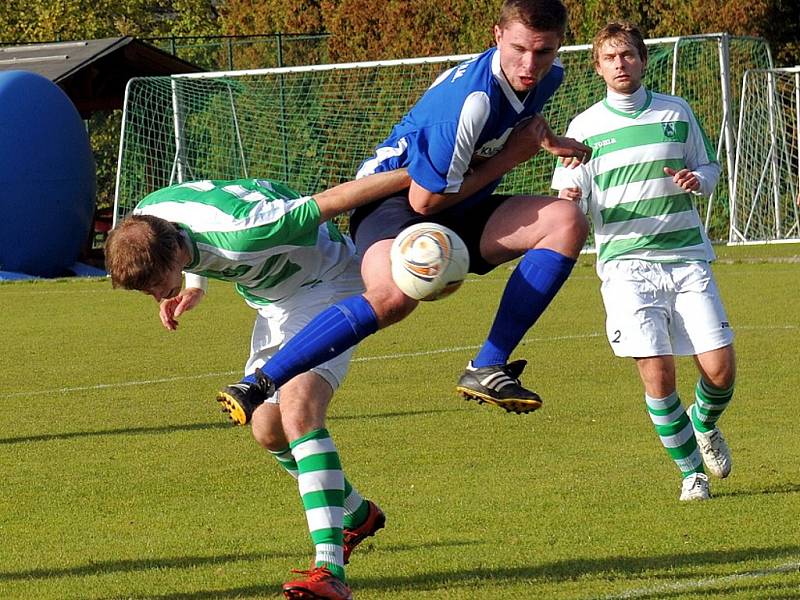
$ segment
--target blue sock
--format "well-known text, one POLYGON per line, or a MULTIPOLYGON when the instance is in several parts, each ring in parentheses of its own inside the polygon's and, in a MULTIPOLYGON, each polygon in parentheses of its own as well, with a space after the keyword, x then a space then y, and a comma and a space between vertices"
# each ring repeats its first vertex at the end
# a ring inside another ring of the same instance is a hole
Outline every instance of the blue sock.
MULTIPOLYGON (((324 310, 313 319, 279 350, 261 369, 275 384, 278 388, 294 377, 337 356, 378 330, 377 318, 370 304, 362 295, 350 297, 324 310)), ((255 383, 255 375, 249 375, 242 380, 255 383)))
POLYGON ((571 258, 549 249, 532 249, 525 254, 507 282, 500 304, 488 337, 473 362, 474 367, 506 364, 512 352, 550 303, 568 277, 576 261, 571 258))

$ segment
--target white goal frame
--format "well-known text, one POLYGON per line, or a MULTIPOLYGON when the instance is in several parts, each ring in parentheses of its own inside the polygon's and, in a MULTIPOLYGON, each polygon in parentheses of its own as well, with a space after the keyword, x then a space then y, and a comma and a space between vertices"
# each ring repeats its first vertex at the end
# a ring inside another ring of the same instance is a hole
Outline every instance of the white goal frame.
POLYGON ((800 65, 790 68, 761 69, 747 70, 743 75, 738 135, 740 143, 737 147, 734 173, 729 244, 746 244, 770 242, 800 242, 800 82, 800 65))
MULTIPOLYGON (((359 70, 383 71, 420 65, 441 65, 441 70, 478 55, 464 54, 446 56, 320 65, 182 74, 164 78, 134 78, 127 83, 122 124, 115 196, 114 222, 129 212, 141 197, 159 187, 192 179, 211 177, 191 163, 184 133, 187 122, 187 99, 182 89, 186 82, 214 79, 232 90, 236 81, 245 78, 264 78, 274 82, 274 87, 282 92, 284 81, 305 73, 332 73, 336 71, 359 70), (160 109, 171 113, 171 164, 158 181, 130 190, 122 184, 126 168, 123 158, 127 150, 127 131, 131 89, 157 79, 168 79, 171 87, 171 106, 160 109)), ((709 229, 714 214, 716 223, 722 220, 725 236, 729 238, 728 229, 731 218, 727 211, 735 190, 734 167, 736 159, 739 73, 734 71, 747 67, 731 64, 732 44, 758 44, 752 66, 773 66, 768 46, 760 38, 714 33, 649 39, 644 41, 652 51, 672 51, 671 75, 668 85, 660 74, 658 91, 684 96, 692 94, 715 105, 712 117, 698 116, 715 145, 723 170, 723 179, 714 195, 707 202, 701 198, 698 207, 709 229), (692 52, 702 45, 704 53, 714 49, 717 64, 713 65, 708 57, 700 66, 692 52), (712 79, 698 82, 690 80, 701 69, 712 79), (688 67, 683 67, 684 56, 688 57, 688 67)), ((249 169, 233 92, 229 91, 230 127, 238 141, 236 153, 240 166, 236 172, 226 173, 224 178, 264 176, 249 169)), ((552 163, 536 157, 533 162, 520 167, 507 177, 504 192, 549 193, 546 189, 531 190, 527 178, 521 186, 517 171, 539 169, 538 181, 543 179, 543 168, 552 169, 552 163)), ((544 113, 554 130, 563 133, 570 118, 600 98, 597 94, 588 104, 554 110, 552 100, 545 108, 544 113)), ((562 46, 559 56, 576 62, 584 72, 590 68, 591 44, 562 46)), ((363 151, 358 160, 367 158, 372 148, 380 139, 363 140, 363 151)), ((327 181, 345 180, 353 176, 354 172, 336 172, 322 180, 327 181)), ((571 72, 568 67, 562 89, 569 89, 571 72)), ((385 123, 384 136, 395 122, 385 123)), ((303 193, 312 193, 317 189, 303 189, 303 193)), ((432 82, 425 80, 423 89, 432 82)))

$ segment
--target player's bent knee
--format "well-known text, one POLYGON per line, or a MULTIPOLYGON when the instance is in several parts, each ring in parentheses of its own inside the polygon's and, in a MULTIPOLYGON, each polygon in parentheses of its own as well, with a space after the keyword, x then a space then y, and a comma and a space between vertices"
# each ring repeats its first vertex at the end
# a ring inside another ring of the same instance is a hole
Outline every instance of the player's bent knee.
POLYGON ((589 222, 585 215, 575 203, 565 200, 558 204, 557 209, 550 214, 550 219, 545 225, 548 234, 544 240, 547 246, 573 257, 577 257, 583 248, 590 231, 589 222))
POLYGON ((410 298, 404 294, 394 285, 385 285, 378 288, 374 288, 367 291, 364 295, 372 307, 376 315, 380 329, 400 321, 410 314, 419 302, 410 298))
POLYGON ((270 451, 277 452, 285 449, 286 445, 285 435, 276 435, 269 431, 259 430, 253 427, 252 434, 256 442, 263 448, 270 451))
POLYGON ((566 209, 565 224, 574 240, 582 246, 585 242, 588 236, 590 229, 589 222, 586 216, 577 204, 567 201, 568 206, 566 209))

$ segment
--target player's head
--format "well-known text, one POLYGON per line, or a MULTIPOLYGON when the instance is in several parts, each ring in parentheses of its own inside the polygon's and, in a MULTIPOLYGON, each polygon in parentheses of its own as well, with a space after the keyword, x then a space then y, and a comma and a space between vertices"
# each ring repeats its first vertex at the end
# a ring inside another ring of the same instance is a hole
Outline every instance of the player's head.
POLYGON ((494 29, 495 40, 500 56, 500 63, 503 72, 515 92, 526 92, 535 86, 548 72, 557 56, 558 50, 563 40, 567 23, 567 11, 561 0, 504 0, 499 17, 494 29))
POLYGON ((176 296, 181 290, 183 268, 187 262, 188 256, 180 229, 174 224, 159 218, 147 215, 134 215, 126 218, 110 233, 105 245, 106 268, 110 275, 114 287, 142 291, 152 296, 158 301, 176 296))
POLYGON ((621 94, 630 94, 639 89, 647 61, 647 49, 642 34, 636 26, 626 22, 613 22, 608 24, 597 33, 593 41, 593 55, 596 72, 603 77, 609 89, 621 94))

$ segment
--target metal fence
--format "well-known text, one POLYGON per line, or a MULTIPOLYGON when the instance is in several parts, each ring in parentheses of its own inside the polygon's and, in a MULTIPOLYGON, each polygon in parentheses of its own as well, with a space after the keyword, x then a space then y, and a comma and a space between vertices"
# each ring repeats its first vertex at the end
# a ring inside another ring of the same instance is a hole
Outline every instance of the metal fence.
POLYGON ((325 63, 329 62, 328 47, 329 33, 307 34, 277 33, 272 34, 241 36, 180 36, 141 38, 146 42, 209 71, 283 67, 325 63))

